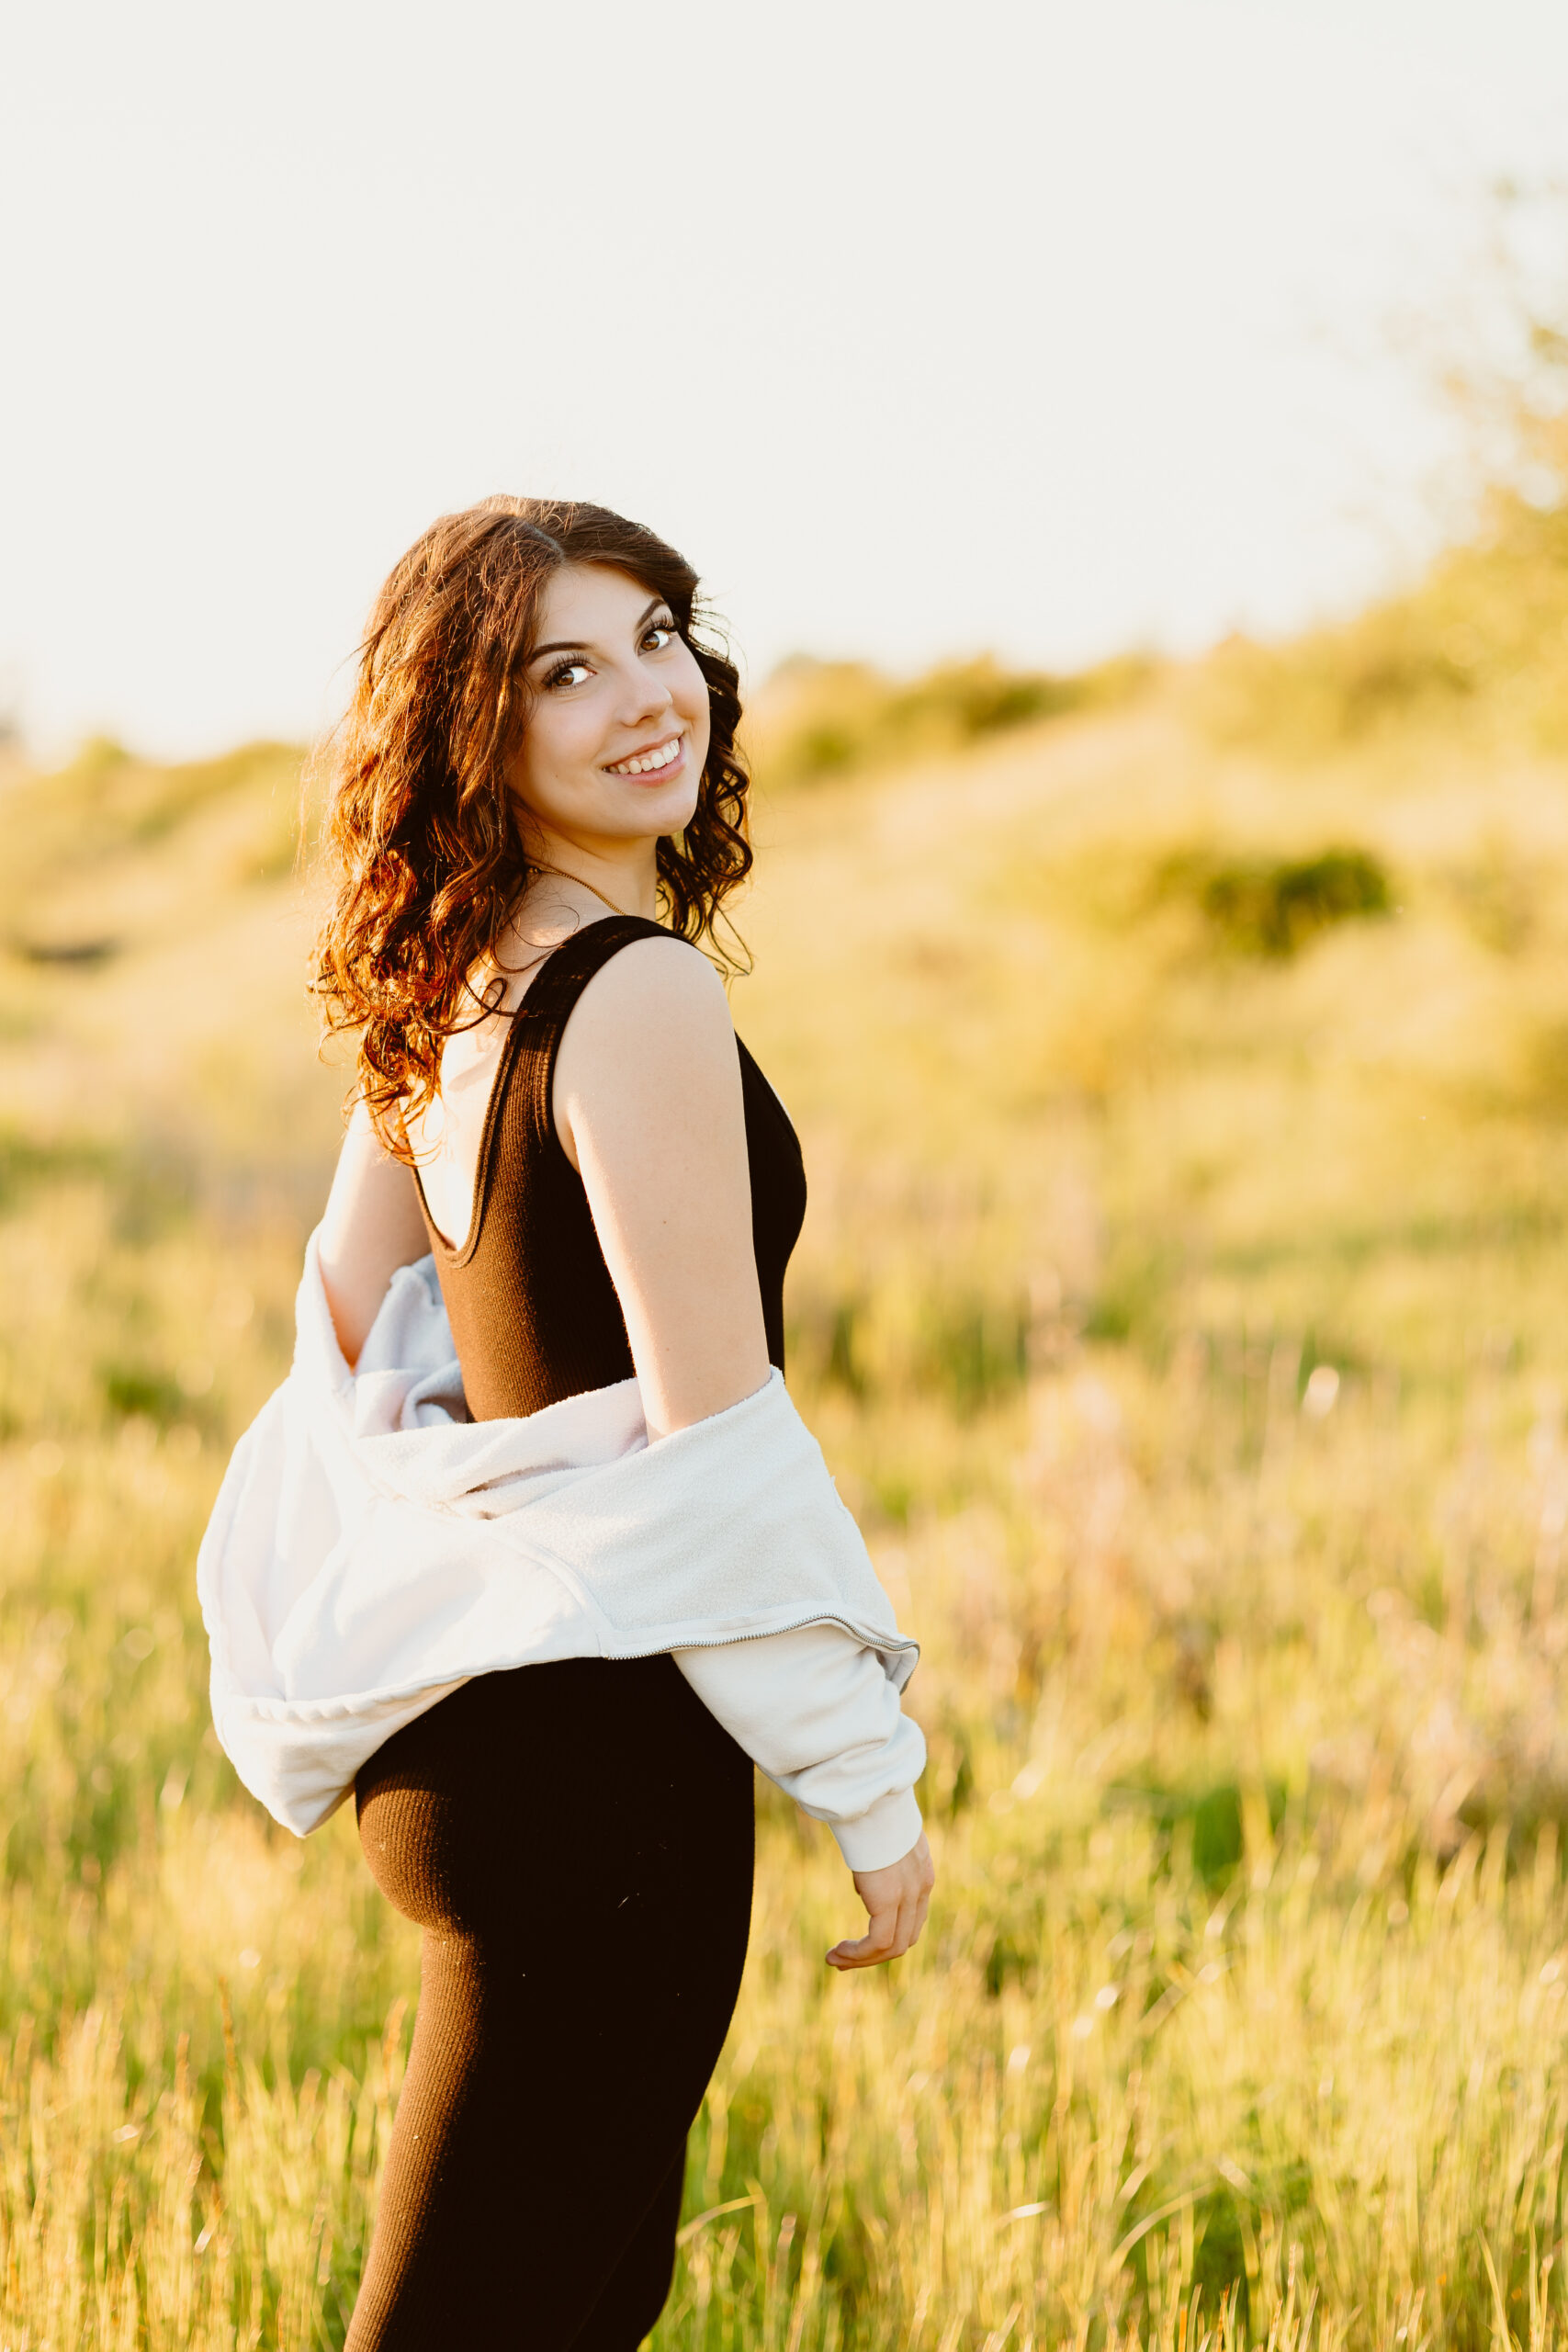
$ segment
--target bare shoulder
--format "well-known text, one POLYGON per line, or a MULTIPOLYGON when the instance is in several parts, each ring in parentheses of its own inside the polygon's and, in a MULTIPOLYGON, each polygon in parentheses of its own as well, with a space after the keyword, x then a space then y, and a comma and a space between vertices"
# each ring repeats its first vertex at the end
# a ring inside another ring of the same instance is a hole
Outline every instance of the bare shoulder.
POLYGON ((622 1308, 650 1434, 667 1434, 754 1394, 768 1378, 767 1341, 756 1261, 741 1066, 723 984, 705 956, 668 935, 637 939, 615 955, 584 989, 565 1028, 557 1066, 553 1109, 560 1145, 581 1178, 592 1220, 622 1308))
POLYGON ((588 1063, 626 1075, 657 1072, 662 1080, 680 1069, 691 1075, 716 1057, 732 1062, 735 1052, 733 1025, 723 983, 705 956, 674 936, 634 941, 615 953, 589 981, 572 1012, 562 1042, 562 1058, 581 1069, 588 1063))

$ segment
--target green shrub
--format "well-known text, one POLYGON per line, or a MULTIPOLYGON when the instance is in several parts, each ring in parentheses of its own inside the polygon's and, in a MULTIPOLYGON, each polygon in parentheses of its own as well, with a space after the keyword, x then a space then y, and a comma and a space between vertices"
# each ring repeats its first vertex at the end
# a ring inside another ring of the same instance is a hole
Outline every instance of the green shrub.
POLYGON ((1190 893, 1214 939, 1233 953, 1280 961, 1293 956, 1324 931, 1346 921, 1387 916, 1394 910, 1390 879, 1381 862, 1364 848, 1338 846, 1299 859, 1213 860, 1193 855, 1168 861, 1160 876, 1158 896, 1190 893))

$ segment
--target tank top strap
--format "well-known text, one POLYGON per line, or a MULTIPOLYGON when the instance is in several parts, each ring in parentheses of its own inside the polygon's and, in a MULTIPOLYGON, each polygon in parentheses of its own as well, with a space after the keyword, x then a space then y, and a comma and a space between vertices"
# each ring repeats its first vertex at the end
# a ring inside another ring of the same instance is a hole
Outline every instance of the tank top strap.
POLYGON ((471 1230, 461 1256, 470 1257, 479 1244, 499 1147, 516 1156, 531 1160, 538 1152, 559 1154, 551 1101, 556 1059, 568 1020, 590 980, 625 946, 641 939, 677 936, 649 918, 615 915, 590 924, 550 953, 514 1012, 482 1134, 471 1230))
MULTIPOLYGON (((592 978, 621 949, 639 940, 680 936, 644 918, 616 915, 587 924, 536 967, 502 1042, 480 1136, 468 1232, 460 1249, 450 1249, 425 1217, 471 1412, 479 1419, 534 1413, 560 1399, 614 1385, 635 1373, 621 1303, 597 1234, 585 1187, 556 1133, 551 1096, 558 1049, 571 1012, 592 978)), ((783 1109, 742 1046, 739 1048, 758 1273, 771 1361, 784 1363, 783 1279, 805 1210, 805 1182, 797 1139, 783 1109)))

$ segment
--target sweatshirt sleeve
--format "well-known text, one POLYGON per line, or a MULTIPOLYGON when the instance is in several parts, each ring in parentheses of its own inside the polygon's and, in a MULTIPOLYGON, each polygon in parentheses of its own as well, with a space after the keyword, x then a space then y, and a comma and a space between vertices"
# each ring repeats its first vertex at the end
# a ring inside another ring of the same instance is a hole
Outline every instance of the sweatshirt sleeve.
POLYGON ((809 1815, 829 1824, 852 1871, 881 1869, 901 1859, 918 1842, 923 1823, 912 1791, 926 1764, 925 1742, 918 1725, 902 1713, 898 1695, 876 1655, 839 1624, 823 1623, 755 1639, 672 1652, 676 1664, 709 1711, 762 1770, 809 1815))

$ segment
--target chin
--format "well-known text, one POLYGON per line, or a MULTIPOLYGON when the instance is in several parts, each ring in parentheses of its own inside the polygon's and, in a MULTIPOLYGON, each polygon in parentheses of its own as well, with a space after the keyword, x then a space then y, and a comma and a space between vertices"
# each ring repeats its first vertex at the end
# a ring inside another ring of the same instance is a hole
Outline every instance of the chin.
POLYGON ((622 813, 628 821, 628 829, 642 836, 679 833, 690 823, 697 806, 697 793, 683 784, 678 788, 662 793, 651 792, 641 795, 628 809, 624 805, 622 813))

